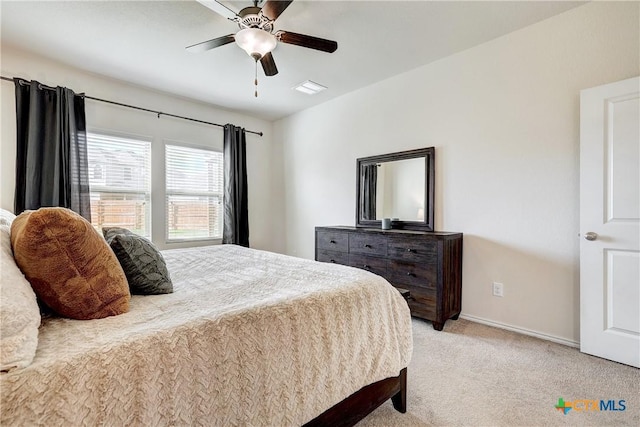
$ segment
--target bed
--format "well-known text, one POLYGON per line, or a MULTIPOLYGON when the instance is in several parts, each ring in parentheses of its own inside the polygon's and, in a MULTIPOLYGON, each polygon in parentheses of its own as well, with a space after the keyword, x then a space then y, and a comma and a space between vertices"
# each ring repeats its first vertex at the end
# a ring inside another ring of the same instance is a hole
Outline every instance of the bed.
POLYGON ((262 425, 277 426, 324 425, 352 425, 390 397, 398 410, 405 411, 406 369, 413 351, 409 308, 400 293, 381 277, 359 269, 322 263, 231 245, 162 251, 173 282, 174 293, 163 295, 132 296, 128 313, 94 320, 75 320, 58 317, 43 318, 38 334, 38 348, 30 366, 0 374, 1 411, 0 425, 124 425, 131 426, 194 425, 262 425))

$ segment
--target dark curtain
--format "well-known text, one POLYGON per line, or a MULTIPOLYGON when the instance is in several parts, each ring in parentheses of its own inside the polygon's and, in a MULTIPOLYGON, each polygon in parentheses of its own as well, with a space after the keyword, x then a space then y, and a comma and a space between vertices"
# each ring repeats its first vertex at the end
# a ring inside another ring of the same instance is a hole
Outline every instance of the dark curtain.
POLYGON ((373 164, 369 165, 362 165, 363 171, 363 190, 362 194, 363 200, 363 215, 365 220, 376 220, 376 202, 377 180, 377 164, 373 164))
POLYGON ((35 81, 30 82, 15 78, 17 132, 16 181, 14 206, 16 215, 25 210, 37 209, 41 207, 66 207, 91 220, 86 137, 86 127, 84 98, 63 87, 49 88, 35 81))
POLYGON ((224 220, 223 243, 229 243, 249 247, 248 199, 246 157, 246 135, 244 129, 227 123, 224 127, 224 183, 225 187, 224 200, 224 220))

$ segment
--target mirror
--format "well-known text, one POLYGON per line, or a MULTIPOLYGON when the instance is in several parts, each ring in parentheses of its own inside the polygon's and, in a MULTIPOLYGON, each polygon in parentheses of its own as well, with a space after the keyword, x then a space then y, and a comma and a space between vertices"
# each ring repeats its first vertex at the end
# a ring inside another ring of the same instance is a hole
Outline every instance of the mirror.
POLYGON ((434 231, 434 205, 435 151, 434 147, 388 154, 357 159, 357 198, 356 227, 380 228, 382 218, 392 218, 392 228, 434 231))

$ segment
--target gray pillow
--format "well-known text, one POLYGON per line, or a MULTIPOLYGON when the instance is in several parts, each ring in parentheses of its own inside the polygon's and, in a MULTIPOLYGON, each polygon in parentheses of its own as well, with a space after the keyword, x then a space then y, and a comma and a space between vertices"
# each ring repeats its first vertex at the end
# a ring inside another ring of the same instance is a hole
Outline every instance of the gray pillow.
POLYGON ((126 229, 118 227, 103 228, 103 235, 114 252, 124 271, 129 284, 131 294, 147 295, 173 293, 173 286, 163 256, 149 240, 126 229))

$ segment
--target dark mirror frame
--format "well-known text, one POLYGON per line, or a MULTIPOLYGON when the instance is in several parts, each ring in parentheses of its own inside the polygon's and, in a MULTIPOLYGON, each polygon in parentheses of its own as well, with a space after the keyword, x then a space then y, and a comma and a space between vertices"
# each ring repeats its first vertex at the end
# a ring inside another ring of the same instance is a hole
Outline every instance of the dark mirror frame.
POLYGON ((356 227, 367 228, 381 228, 381 220, 371 220, 363 219, 363 215, 362 190, 361 186, 363 170, 363 166, 378 163, 419 158, 424 157, 425 163, 425 205, 424 209, 425 213, 424 221, 392 221, 392 229, 418 230, 425 231, 434 231, 435 170, 435 147, 426 148, 393 153, 361 158, 357 159, 356 208, 356 227))

